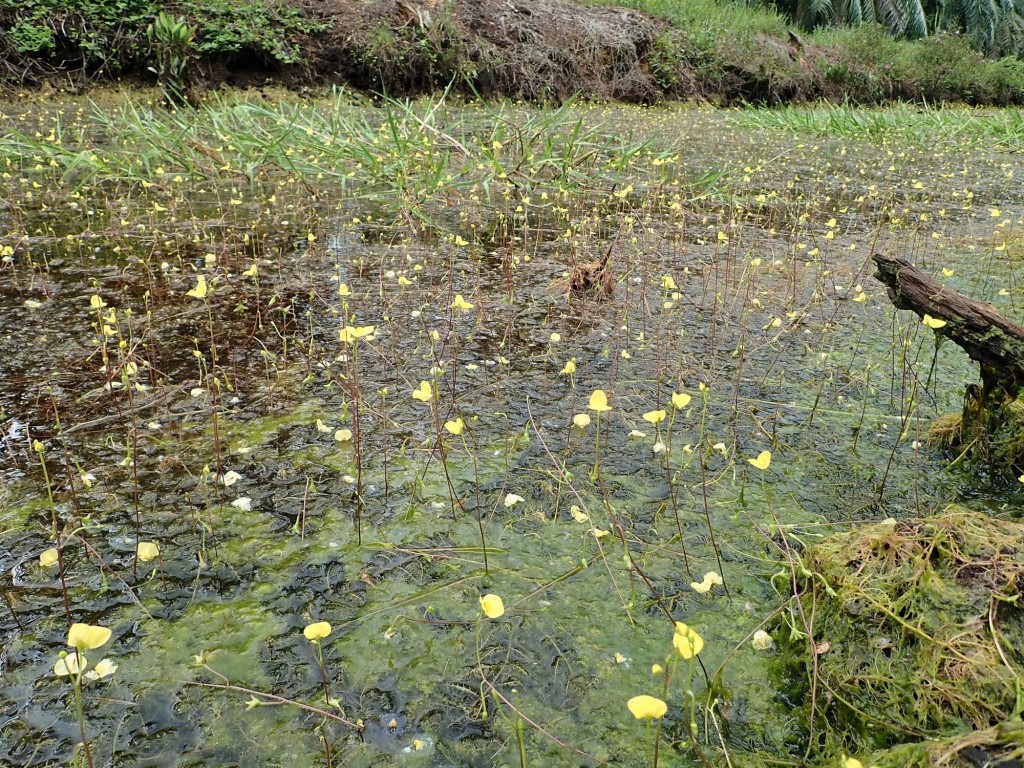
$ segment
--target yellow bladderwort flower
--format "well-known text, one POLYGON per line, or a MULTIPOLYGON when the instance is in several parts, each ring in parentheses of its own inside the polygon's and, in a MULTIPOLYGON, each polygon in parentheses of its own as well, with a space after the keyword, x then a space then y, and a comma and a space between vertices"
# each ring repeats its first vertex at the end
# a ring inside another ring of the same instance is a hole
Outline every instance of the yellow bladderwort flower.
POLYGON ((143 542, 139 541, 137 548, 137 557, 140 562, 147 562, 159 556, 159 547, 157 543, 152 541, 143 542))
POLYGON ((61 656, 56 663, 53 670, 54 674, 58 676, 75 676, 81 674, 88 664, 87 660, 81 652, 75 651, 61 656))
POLYGON ((704 644, 703 638, 694 630, 681 622, 676 622, 673 640, 673 645, 681 657, 685 659, 690 659, 698 655, 703 648, 704 644))
POLYGON ((576 359, 571 357, 565 364, 560 373, 564 375, 572 376, 576 372, 577 368, 576 359))
POLYGON ((690 403, 692 399, 690 395, 686 393, 676 393, 674 392, 671 397, 671 401, 674 408, 681 410, 686 407, 690 403))
POLYGON ((364 326, 360 327, 346 326, 339 330, 339 337, 341 342, 347 344, 352 344, 357 340, 373 334, 375 330, 375 326, 364 326))
POLYGON ((757 457, 747 459, 748 463, 755 467, 757 469, 762 471, 767 469, 771 462, 772 455, 770 451, 766 450, 759 453, 757 457))
POLYGON ((661 279, 661 284, 663 288, 667 291, 673 291, 678 289, 677 285, 671 275, 664 275, 661 279))
POLYGON ((342 282, 343 283, 339 283, 339 296, 346 297, 351 295, 351 292, 349 288, 346 283, 342 282))
POLYGON ((324 621, 309 624, 304 628, 303 633, 306 638, 311 642, 318 643, 330 635, 332 631, 330 623, 324 621))
POLYGON ((205 276, 200 274, 197 279, 197 283, 194 288, 186 292, 186 296, 201 299, 205 299, 208 293, 208 289, 205 276))
POLYGON ((604 390, 599 389, 592 392, 589 399, 588 406, 589 409, 599 413, 611 411, 613 409, 608 404, 608 400, 607 395, 604 390))
POLYGON ((713 586, 718 585, 722 585, 723 581, 721 577, 717 572, 712 571, 706 573, 701 582, 691 582, 690 587, 696 592, 700 594, 704 594, 710 591, 713 586))
POLYGON ((465 426, 464 420, 460 417, 459 417, 453 421, 446 421, 444 425, 445 429, 451 434, 457 436, 463 433, 465 426))
POLYGON ((662 700, 649 695, 639 695, 628 700, 627 707, 636 719, 657 719, 663 717, 667 711, 667 704, 662 700))
POLYGON ((643 414, 643 419, 653 424, 658 424, 666 419, 667 414, 664 409, 660 409, 647 412, 643 414))
POLYGON ((933 330, 937 330, 942 328, 947 325, 947 321, 933 317, 928 314, 925 314, 922 319, 922 323, 933 330))
POLYGON ((98 648, 105 644, 111 638, 111 629, 102 626, 79 623, 73 623, 69 630, 66 644, 81 651, 98 648))
POLYGON ((495 619, 500 617, 504 614, 505 610, 502 598, 495 594, 486 594, 480 598, 480 602, 481 608, 486 616, 491 619, 495 619))
POLYGON ((584 412, 573 416, 573 424, 580 429, 585 429, 591 422, 590 416, 584 412))
POLYGON ((414 399, 424 402, 428 402, 431 400, 433 392, 431 384, 427 380, 422 380, 418 388, 413 391, 412 395, 414 399))
POLYGON ((459 247, 464 247, 470 244, 464 239, 460 235, 456 235, 454 240, 455 244, 459 247))
POLYGON ((39 557, 39 565, 42 567, 49 567, 57 564, 59 560, 58 551, 56 548, 50 548, 42 552, 39 557))
POLYGON ((110 659, 103 659, 95 665, 94 669, 85 673, 85 677, 90 680, 95 681, 111 676, 117 671, 118 665, 110 659))
POLYGON ((336 442, 347 442, 352 440, 353 436, 352 431, 346 428, 340 428, 334 432, 334 438, 336 442))
POLYGON ((461 294, 457 294, 454 299, 451 305, 452 309, 456 310, 465 311, 471 310, 475 305, 466 301, 461 294))

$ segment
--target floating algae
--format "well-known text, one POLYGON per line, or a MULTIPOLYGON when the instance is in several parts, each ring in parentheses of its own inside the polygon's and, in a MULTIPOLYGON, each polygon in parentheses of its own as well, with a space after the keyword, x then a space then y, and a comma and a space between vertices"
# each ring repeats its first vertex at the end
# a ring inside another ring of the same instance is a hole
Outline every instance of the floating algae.
POLYGON ((1024 677, 1024 613, 1020 603, 1024 580, 1024 525, 953 506, 940 515, 897 522, 891 520, 828 537, 807 550, 798 571, 799 601, 791 605, 793 648, 800 648, 807 679, 815 680, 816 697, 808 697, 805 715, 818 723, 827 722, 837 745, 848 753, 864 754, 875 749, 871 765, 956 765, 960 751, 1011 745, 1021 754, 1021 682, 1024 677))

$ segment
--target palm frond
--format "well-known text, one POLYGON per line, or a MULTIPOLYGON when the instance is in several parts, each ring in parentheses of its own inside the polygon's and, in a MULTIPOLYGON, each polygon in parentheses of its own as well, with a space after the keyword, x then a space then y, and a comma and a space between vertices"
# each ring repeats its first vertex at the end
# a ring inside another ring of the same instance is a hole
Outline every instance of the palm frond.
MULTIPOLYGON (((903 0, 902 3, 904 9, 906 21, 903 34, 906 38, 915 39, 927 36, 928 32, 928 26, 921 0, 903 0)), ((979 0, 983 2, 986 0, 979 0)))

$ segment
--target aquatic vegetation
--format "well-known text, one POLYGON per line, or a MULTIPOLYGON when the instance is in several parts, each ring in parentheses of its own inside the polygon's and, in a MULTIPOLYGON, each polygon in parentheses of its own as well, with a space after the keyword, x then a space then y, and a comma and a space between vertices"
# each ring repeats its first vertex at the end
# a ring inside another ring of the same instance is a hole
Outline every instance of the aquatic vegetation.
POLYGON ((791 717, 814 672, 791 661, 811 648, 792 589, 839 617, 838 574, 809 564, 815 545, 891 517, 906 526, 958 495, 987 499, 996 517, 1016 513, 1024 485, 994 480, 926 442, 935 416, 960 409, 972 363, 920 322, 894 314, 866 271, 871 251, 883 249, 951 272, 943 278, 1011 313, 1020 305, 1017 254, 1024 201, 1006 136, 977 126, 1009 123, 996 113, 944 114, 947 129, 926 145, 902 134, 802 133, 755 112, 569 105, 559 110, 435 101, 365 104, 342 92, 316 101, 213 96, 188 120, 135 98, 0 106, 0 169, 11 192, 0 211, 4 387, 0 395, 0 560, 5 582, 2 762, 70 762, 83 735, 46 723, 73 723, 68 685, 81 678, 95 762, 295 762, 369 765, 396 760, 647 765, 759 764, 805 752, 808 764, 839 765, 844 751, 866 761, 870 745, 839 737, 838 721, 791 717), (112 629, 110 663, 91 665, 92 647, 70 644, 63 661, 51 652, 77 620, 112 629), (605 260, 611 293, 569 291, 575 269, 605 260), (662 715, 644 698, 648 740, 626 702, 640 694, 665 703, 662 715))

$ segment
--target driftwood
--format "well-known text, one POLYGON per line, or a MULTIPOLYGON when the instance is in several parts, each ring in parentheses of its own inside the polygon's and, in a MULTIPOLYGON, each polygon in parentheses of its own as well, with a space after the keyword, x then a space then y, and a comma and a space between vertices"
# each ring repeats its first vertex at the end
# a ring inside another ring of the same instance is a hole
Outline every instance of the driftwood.
POLYGON ((876 254, 872 257, 878 270, 873 276, 887 286, 888 297, 897 309, 912 310, 920 316, 927 315, 947 323, 936 331, 952 340, 980 365, 985 401, 994 397, 1015 398, 1024 383, 1024 328, 1002 317, 991 305, 979 302, 943 286, 905 260, 876 254))

